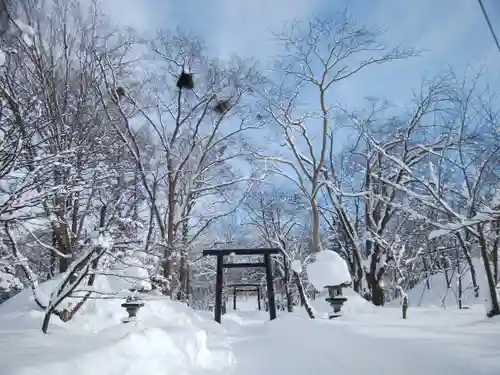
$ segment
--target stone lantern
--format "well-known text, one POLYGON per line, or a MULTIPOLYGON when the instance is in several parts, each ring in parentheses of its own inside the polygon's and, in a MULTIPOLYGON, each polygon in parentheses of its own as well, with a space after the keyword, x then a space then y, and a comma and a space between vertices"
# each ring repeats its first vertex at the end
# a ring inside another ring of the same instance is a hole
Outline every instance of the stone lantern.
POLYGON ((138 312, 140 308, 144 306, 144 303, 140 301, 135 297, 128 297, 126 301, 125 302, 121 304, 121 307, 125 308, 129 316, 125 318, 121 319, 123 323, 127 323, 136 319, 137 312, 138 312))
POLYGON ((330 286, 324 286, 328 291, 328 298, 325 299, 326 303, 327 301, 333 309, 333 313, 329 313, 329 319, 335 318, 341 316, 340 312, 343 305, 348 299, 342 295, 342 288, 349 286, 349 283, 343 283, 345 284, 330 286))

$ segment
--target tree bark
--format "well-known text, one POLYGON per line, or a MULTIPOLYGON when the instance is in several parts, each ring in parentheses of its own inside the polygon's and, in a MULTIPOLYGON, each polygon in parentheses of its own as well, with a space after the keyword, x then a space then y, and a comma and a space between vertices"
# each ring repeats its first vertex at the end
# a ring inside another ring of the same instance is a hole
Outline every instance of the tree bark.
POLYGON ((491 268, 489 260, 487 245, 481 225, 478 225, 479 239, 480 249, 487 280, 490 297, 491 309, 487 314, 488 317, 492 317, 500 314, 500 307, 498 297, 496 290, 496 285, 491 268))
POLYGON ((310 319, 315 319, 315 316, 314 311, 308 300, 301 280, 299 275, 294 271, 294 273, 293 271, 295 283, 296 285, 301 299, 301 303, 304 307, 310 319))

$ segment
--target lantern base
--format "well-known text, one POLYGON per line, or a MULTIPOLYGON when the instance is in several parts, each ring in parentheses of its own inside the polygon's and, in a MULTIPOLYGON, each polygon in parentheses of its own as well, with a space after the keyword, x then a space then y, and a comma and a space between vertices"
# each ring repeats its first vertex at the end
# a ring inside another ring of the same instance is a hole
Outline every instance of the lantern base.
POLYGON ((126 317, 121 319, 121 322, 125 324, 126 323, 128 323, 133 322, 131 323, 137 322, 137 317, 126 317))
POLYGON ((333 313, 329 313, 328 318, 328 319, 332 319, 343 316, 340 314, 333 313))

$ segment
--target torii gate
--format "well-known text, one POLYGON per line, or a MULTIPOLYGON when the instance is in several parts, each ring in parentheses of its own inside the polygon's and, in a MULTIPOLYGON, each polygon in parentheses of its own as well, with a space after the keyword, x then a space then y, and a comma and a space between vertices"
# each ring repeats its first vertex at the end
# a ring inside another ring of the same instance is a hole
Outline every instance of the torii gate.
POLYGON ((257 298, 258 310, 261 310, 261 285, 257 283, 234 283, 227 286, 233 288, 233 310, 236 310, 237 292, 253 291, 257 292, 257 298))
POLYGON ((223 268, 240 268, 261 267, 266 269, 266 275, 267 293, 269 308, 270 320, 274 320, 276 317, 276 311, 274 290, 271 259, 271 255, 281 253, 280 248, 265 248, 243 249, 213 249, 203 250, 203 256, 217 256, 216 281, 216 298, 215 303, 214 318, 216 322, 221 323, 222 311, 223 268), (224 256, 228 256, 230 255, 242 256, 257 255, 262 255, 264 258, 264 262, 252 263, 253 262, 233 263, 224 263, 224 256))

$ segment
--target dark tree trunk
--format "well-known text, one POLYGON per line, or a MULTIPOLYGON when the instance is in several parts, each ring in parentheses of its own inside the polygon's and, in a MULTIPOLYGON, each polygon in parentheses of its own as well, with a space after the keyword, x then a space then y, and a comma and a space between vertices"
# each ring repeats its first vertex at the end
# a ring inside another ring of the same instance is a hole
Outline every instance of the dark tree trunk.
POLYGON ((477 282, 476 270, 472 262, 472 258, 470 254, 470 250, 468 244, 469 238, 468 240, 469 235, 467 231, 465 242, 464 239, 461 233, 458 233, 457 238, 463 250, 463 251, 465 258, 470 270, 471 278, 475 297, 478 298, 479 296, 479 286, 477 282))
POLYGON ((187 220, 182 223, 182 245, 180 261, 179 270, 179 281, 178 300, 183 302, 187 302, 189 293, 189 285, 188 281, 189 277, 188 250, 188 231, 189 229, 187 220))
POLYGON ((289 312, 293 312, 293 305, 292 296, 289 285, 290 279, 289 264, 288 260, 284 255, 283 259, 284 269, 284 285, 285 293, 287 301, 287 311, 289 312))
POLYGON ((481 256, 485 270, 488 286, 490 296, 491 308, 487 315, 488 317, 492 317, 500 314, 500 307, 498 297, 496 290, 496 285, 490 265, 489 261, 487 245, 481 225, 478 225, 479 237, 479 241, 481 252, 481 256))
POLYGON ((306 311, 311 319, 315 318, 314 312, 307 299, 303 285, 299 275, 294 271, 293 273, 294 275, 295 284, 296 284, 300 297, 301 301, 301 305, 305 306, 306 311))
POLYGON ((360 294, 361 292, 361 286, 362 284, 361 279, 355 279, 353 282, 353 287, 354 291, 360 294))
POLYGON ((376 306, 384 306, 385 302, 384 289, 380 286, 380 282, 383 277, 385 272, 385 269, 382 265, 377 271, 377 267, 382 250, 377 242, 368 241, 369 249, 371 249, 371 258, 370 267, 366 275, 368 286, 370 290, 371 294, 371 299, 372 303, 376 306))
POLYGON ((367 280, 368 284, 371 294, 371 299, 372 303, 376 306, 384 306, 385 302, 385 298, 383 289, 381 288, 376 276, 371 274, 367 274, 367 280))

